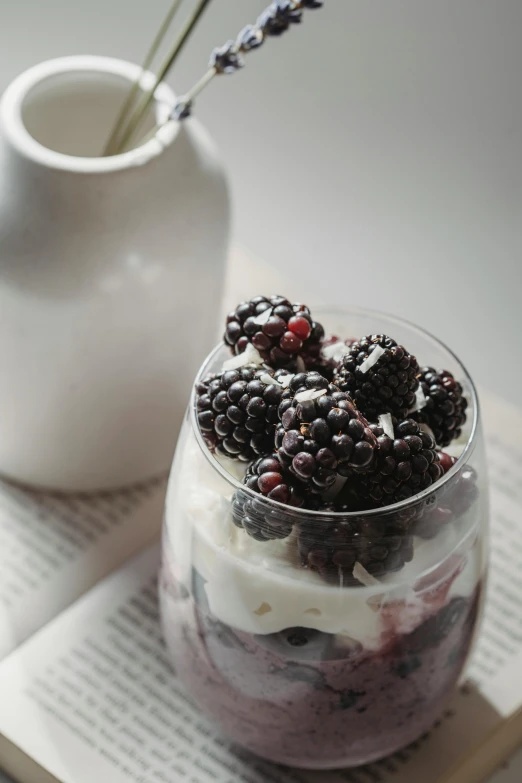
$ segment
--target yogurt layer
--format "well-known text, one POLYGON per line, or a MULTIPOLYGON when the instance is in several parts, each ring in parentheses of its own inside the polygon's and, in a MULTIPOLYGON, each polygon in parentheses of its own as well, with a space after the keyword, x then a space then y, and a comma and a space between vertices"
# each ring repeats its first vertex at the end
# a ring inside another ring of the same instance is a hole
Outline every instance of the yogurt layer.
MULTIPOLYGON (((173 547, 173 558, 180 567, 179 577, 189 586, 193 567, 203 579, 210 610, 219 621, 237 629, 251 634, 271 634, 290 627, 303 626, 327 633, 344 635, 371 650, 381 647, 384 634, 409 632, 443 605, 449 596, 470 597, 482 573, 483 555, 475 524, 463 525, 468 532, 464 538, 450 525, 445 533, 430 541, 416 540, 414 560, 396 574, 389 574, 376 585, 355 587, 328 584, 314 571, 302 567, 296 560, 294 533, 288 539, 259 542, 234 525, 231 515, 231 498, 235 489, 210 464, 191 432, 183 450, 183 464, 175 486, 169 486, 166 519, 168 538, 173 547)), ((235 471, 238 479, 242 469, 239 464, 227 460, 226 471, 235 471)))

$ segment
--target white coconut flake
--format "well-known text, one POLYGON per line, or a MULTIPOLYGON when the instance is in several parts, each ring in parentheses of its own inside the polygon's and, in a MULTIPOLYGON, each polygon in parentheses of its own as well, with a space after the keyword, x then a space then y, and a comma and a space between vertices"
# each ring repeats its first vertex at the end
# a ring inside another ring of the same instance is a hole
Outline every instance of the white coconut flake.
POLYGON ((376 345, 374 349, 358 368, 360 372, 364 374, 372 368, 379 360, 381 356, 385 354, 385 350, 379 345, 376 345))
POLYGON ((263 373, 263 374, 259 376, 259 380, 268 385, 270 384, 279 386, 281 385, 279 381, 272 376, 267 373, 263 373))
POLYGON ((334 358, 339 348, 340 342, 341 341, 337 341, 333 343, 322 348, 322 353, 324 357, 329 358, 334 358))
POLYGON ((336 480, 334 483, 322 496, 325 501, 333 500, 340 492, 343 488, 348 479, 345 477, 337 475, 336 480))
POLYGON ((410 410, 410 413, 414 412, 419 411, 426 406, 427 402, 423 389, 420 383, 415 393, 415 402, 413 406, 410 410))
POLYGON ((347 354, 348 348, 342 340, 338 340, 334 343, 326 346, 322 348, 322 354, 326 359, 330 359, 336 362, 340 362, 343 357, 347 354))
POLYGON ((422 422, 420 423, 419 424, 419 428, 424 432, 431 436, 436 441, 435 436, 433 431, 431 428, 427 423, 422 422))
POLYGON ((279 382, 281 386, 285 389, 288 388, 294 375, 292 374, 288 374, 279 377, 279 382))
POLYGON ((377 595, 373 595, 368 598, 366 602, 370 609, 375 612, 379 612, 385 602, 386 598, 386 594, 381 594, 377 595))
POLYGON ((244 366, 251 364, 259 366, 265 364, 261 356, 255 347, 249 342, 244 352, 227 360, 223 364, 223 370, 231 370, 238 369, 244 366))
POLYGON ((306 390, 295 395, 295 400, 298 402, 312 401, 322 396, 327 393, 327 389, 323 389, 317 390, 313 389, 311 390, 306 390))
POLYGON ((306 370, 306 366, 302 357, 301 356, 297 356, 296 361, 296 368, 299 373, 305 372, 306 370))
POLYGON ((380 426, 383 430, 385 435, 386 435, 393 440, 395 439, 394 429, 392 421, 392 417, 390 413, 386 413, 378 416, 378 421, 380 426))
POLYGON ((259 615, 257 616, 262 616, 272 611, 272 608, 269 603, 263 602, 258 608, 257 610, 254 610, 254 614, 259 615))
POLYGON ((365 586, 370 587, 375 586, 381 584, 376 578, 369 573, 359 561, 357 561, 354 566, 352 574, 354 578, 361 582, 365 586))
POLYGON ((271 316, 273 308, 269 307, 260 314, 253 319, 255 324, 261 326, 265 325, 271 316))

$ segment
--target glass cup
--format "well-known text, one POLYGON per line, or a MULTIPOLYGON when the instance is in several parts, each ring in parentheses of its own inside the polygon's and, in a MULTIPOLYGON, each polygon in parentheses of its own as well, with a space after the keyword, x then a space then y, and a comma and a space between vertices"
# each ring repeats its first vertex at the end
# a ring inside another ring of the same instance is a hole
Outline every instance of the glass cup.
MULTIPOLYGON (((488 499, 486 468, 476 389, 461 363, 446 347, 421 329, 392 317, 360 310, 329 311, 316 314, 328 334, 359 336, 372 333, 387 333, 418 357, 421 364, 451 371, 463 387, 468 400, 467 419, 461 438, 446 451, 461 452, 458 460, 438 482, 416 496, 382 509, 351 513, 317 512, 288 507, 259 496, 241 483, 242 463, 211 455, 199 431, 193 394, 178 444, 169 486, 164 529, 160 589, 163 629, 172 659, 188 693, 233 741, 265 758, 293 766, 322 769, 360 765, 385 756, 415 740, 432 725, 447 704, 469 656, 481 611, 486 569, 488 499)), ((220 344, 205 361, 197 379, 219 370, 230 352, 220 344)))

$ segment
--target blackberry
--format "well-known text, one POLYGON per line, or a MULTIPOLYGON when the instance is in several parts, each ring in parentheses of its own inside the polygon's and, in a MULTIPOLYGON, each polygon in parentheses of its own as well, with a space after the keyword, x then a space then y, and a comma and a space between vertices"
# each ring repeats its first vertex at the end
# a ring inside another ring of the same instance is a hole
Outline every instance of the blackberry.
POLYGON ((319 356, 324 332, 323 327, 312 319, 309 309, 305 305, 293 303, 281 296, 274 295, 270 297, 258 296, 248 301, 240 303, 234 311, 228 315, 224 340, 236 355, 244 351, 249 342, 257 349, 262 357, 271 367, 278 368, 285 367, 290 368, 308 367, 316 362, 319 356))
MULTIPOLYGON (((454 514, 447 506, 447 501, 443 501, 452 491, 447 489, 443 493, 441 498, 439 493, 428 502, 425 507, 417 509, 414 530, 414 534, 425 539, 430 539, 436 536, 451 523, 455 520, 454 514)), ((438 452, 439 458, 439 463, 443 474, 447 473, 458 460, 445 452, 438 452)))
POLYGON ((377 442, 366 420, 357 409, 348 394, 341 391, 317 372, 295 374, 283 396, 278 412, 281 422, 276 431, 275 442, 280 462, 313 492, 322 493, 332 486, 338 474, 346 475, 353 469, 363 470, 369 468, 373 460, 377 442))
POLYGON ((316 511, 321 505, 321 500, 304 486, 281 465, 276 452, 259 458, 248 467, 243 482, 247 487, 265 498, 292 507, 287 510, 272 507, 261 499, 257 501, 240 492, 235 495, 233 502, 233 520, 236 526, 243 528, 249 535, 257 540, 264 541, 279 538, 285 538, 290 535, 297 518, 291 508, 303 508, 316 511))
POLYGON ((457 458, 456 458, 449 454, 445 452, 439 452, 439 462, 444 474, 448 472, 453 466, 457 462, 457 458))
POLYGON ((478 475, 474 468, 469 465, 465 465, 457 475, 457 481, 455 486, 450 491, 445 499, 448 506, 458 518, 467 513, 478 499, 480 492, 477 485, 478 479, 478 475))
POLYGON ((418 422, 411 419, 405 419, 394 426, 394 439, 385 434, 381 426, 373 424, 369 426, 377 440, 378 448, 375 465, 372 470, 363 474, 353 474, 353 484, 359 497, 371 508, 383 507, 410 498, 433 484, 444 474, 433 437, 422 429, 418 422))
POLYGON ((247 461, 273 450, 275 428, 278 421, 278 407, 282 398, 283 388, 277 383, 267 383, 260 379, 271 375, 264 369, 248 366, 235 370, 230 370, 210 375, 196 385, 196 394, 197 415, 199 426, 210 449, 222 455, 247 461))
POLYGON ((419 385, 418 377, 420 370, 416 358, 389 336, 382 334, 375 334, 362 338, 348 347, 333 381, 343 390, 351 394, 362 413, 369 419, 375 421, 380 413, 391 413, 403 420, 416 401, 415 393, 419 385), (378 358, 373 365, 367 367, 367 361, 378 350, 378 358))
MULTIPOLYGON (((243 528, 251 537, 259 541, 286 538, 292 531, 296 515, 274 507, 261 500, 257 501, 244 492, 238 491, 234 497, 232 507, 232 518, 237 527, 243 528)), ((282 504, 299 508, 307 505, 304 493, 297 488, 295 479, 286 472, 279 461, 275 453, 258 459, 247 469, 243 482, 248 488, 268 499, 282 504)))
MULTIPOLYGON (((464 465, 460 470, 437 495, 436 502, 432 508, 425 509, 423 513, 418 515, 414 530, 415 535, 425 539, 432 539, 449 524, 458 524, 476 502, 479 496, 479 489, 477 485, 477 473, 470 465, 464 465)), ((440 461, 445 472, 457 461, 443 452, 440 455, 440 461)))
POLYGON ((285 514, 277 510, 271 509, 265 504, 259 503, 251 499, 243 492, 237 492, 233 499, 232 510, 232 520, 237 527, 245 530, 249 536, 258 541, 265 542, 270 540, 287 538, 291 534, 295 520, 290 514, 285 514))
POLYGON ((426 401, 426 405, 412 416, 418 421, 426 423, 430 427, 439 446, 445 447, 461 435, 461 429, 466 420, 467 401, 463 395, 462 385, 453 377, 452 373, 446 370, 438 371, 431 367, 423 367, 421 373, 420 382, 426 401))
POLYGON ((411 536, 404 533, 400 525, 395 528, 392 522, 388 524, 382 520, 373 520, 355 517, 348 519, 339 515, 322 520, 300 521, 297 527, 297 545, 302 565, 316 571, 327 581, 347 585, 360 585, 361 583, 352 573, 357 562, 375 577, 399 570, 413 558, 413 541, 411 536))
POLYGON ((244 483, 247 487, 269 499, 287 505, 298 507, 305 507, 305 498, 302 489, 297 487, 294 478, 288 474, 279 461, 276 452, 269 455, 261 457, 249 466, 244 479, 244 483))
POLYGON ((434 508, 426 509, 419 514, 412 531, 417 537, 427 540, 434 538, 450 524, 454 521, 452 512, 448 509, 443 507, 435 506, 434 508))

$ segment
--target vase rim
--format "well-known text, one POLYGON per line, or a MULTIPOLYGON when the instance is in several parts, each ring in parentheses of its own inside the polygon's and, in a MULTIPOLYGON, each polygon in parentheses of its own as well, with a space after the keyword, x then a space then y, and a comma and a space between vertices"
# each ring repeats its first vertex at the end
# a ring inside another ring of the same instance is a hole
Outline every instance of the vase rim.
MULTIPOLYGON (((153 86, 156 77, 151 71, 143 71, 139 65, 116 58, 94 55, 74 55, 44 61, 28 69, 15 78, 6 89, 0 101, 0 122, 3 132, 11 144, 22 156, 48 168, 80 173, 102 174, 144 165, 162 153, 164 149, 172 144, 180 129, 180 123, 175 121, 168 122, 150 139, 140 146, 116 155, 93 157, 75 156, 53 150, 38 142, 26 128, 22 114, 23 104, 31 90, 48 78, 62 74, 78 72, 116 76, 128 81, 130 85, 138 81, 142 90, 148 90, 153 86)), ((166 120, 176 101, 175 93, 164 81, 157 86, 154 95, 154 113, 158 122, 166 120)))

